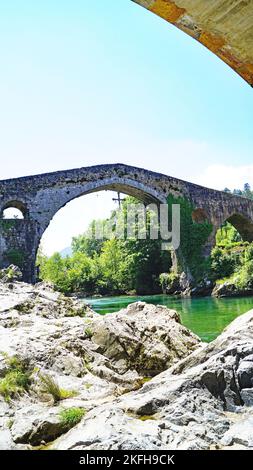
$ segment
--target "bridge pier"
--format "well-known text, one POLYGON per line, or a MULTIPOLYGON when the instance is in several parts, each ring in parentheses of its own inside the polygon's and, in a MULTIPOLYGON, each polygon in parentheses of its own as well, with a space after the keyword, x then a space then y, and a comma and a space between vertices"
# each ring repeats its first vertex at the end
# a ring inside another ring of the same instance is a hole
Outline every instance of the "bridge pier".
POLYGON ((37 223, 33 220, 17 219, 1 219, 0 222, 1 227, 0 234, 0 268, 5 268, 12 264, 18 266, 21 270, 23 274, 23 281, 34 284, 36 281, 37 273, 36 264, 36 256, 39 243, 39 228, 37 223))
POLYGON ((208 239, 203 248, 203 255, 206 259, 207 258, 211 255, 211 253, 216 244, 216 237, 217 231, 219 227, 217 227, 213 225, 213 229, 212 232, 208 238, 208 239))

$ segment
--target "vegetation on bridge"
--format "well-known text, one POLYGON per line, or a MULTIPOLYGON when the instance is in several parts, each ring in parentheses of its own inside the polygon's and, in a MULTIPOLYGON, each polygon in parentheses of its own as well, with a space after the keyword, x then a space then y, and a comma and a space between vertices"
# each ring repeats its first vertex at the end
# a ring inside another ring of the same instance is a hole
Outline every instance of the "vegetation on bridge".
POLYGON ((181 230, 181 236, 180 247, 177 254, 179 271, 185 272, 197 282, 204 278, 210 267, 210 260, 205 258, 203 254, 204 246, 212 232, 213 226, 208 220, 205 220, 200 223, 194 222, 192 215, 195 208, 186 198, 170 196, 167 198, 169 214, 169 220, 172 221, 172 204, 180 204, 181 230))

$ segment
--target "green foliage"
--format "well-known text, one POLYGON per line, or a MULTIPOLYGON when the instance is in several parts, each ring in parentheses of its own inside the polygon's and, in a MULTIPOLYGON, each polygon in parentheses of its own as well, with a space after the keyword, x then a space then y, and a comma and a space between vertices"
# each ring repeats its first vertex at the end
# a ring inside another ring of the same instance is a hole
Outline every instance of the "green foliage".
MULTIPOLYGON (((253 289, 253 243, 244 242, 235 227, 226 221, 217 233, 216 240, 217 245, 212 252, 212 261, 211 268, 212 277, 219 285, 225 281, 233 283, 239 290, 253 289)), ((253 192, 249 184, 245 183, 243 190, 236 189, 231 192, 228 188, 224 191, 243 197, 253 199, 253 192)))
POLYGON ((24 253, 20 250, 15 249, 11 249, 4 253, 5 258, 7 259, 9 263, 19 267, 20 268, 22 268, 24 263, 24 253))
POLYGON ((243 197, 250 198, 248 199, 253 199, 253 191, 251 188, 250 184, 246 183, 245 182, 243 190, 239 189, 235 189, 232 191, 226 187, 224 191, 236 195, 243 197))
POLYGON ((123 292, 127 289, 128 285, 127 280, 128 275, 129 259, 126 255, 125 250, 124 243, 123 243, 115 238, 110 239, 112 240, 106 240, 103 245, 102 251, 100 257, 98 261, 101 274, 101 279, 99 280, 99 284, 102 292, 115 293, 119 293, 123 292))
POLYGON ((8 367, 3 378, 0 381, 0 393, 8 403, 12 399, 18 396, 29 390, 29 387, 31 383, 31 372, 27 370, 26 366, 17 356, 10 357, 5 354, 3 354, 8 367))
POLYGON ((221 243, 212 250, 212 278, 217 281, 217 285, 226 281, 235 285, 237 289, 242 290, 253 289, 253 243, 233 242, 230 235, 233 231, 229 228, 227 233, 229 238, 225 238, 223 231, 223 238, 221 243))
POLYGON ((172 289, 176 289, 177 284, 178 286, 180 276, 176 273, 175 272, 172 272, 168 273, 162 273, 159 277, 159 281, 162 288, 163 292, 166 292, 172 289))
POLYGON ((172 220, 172 204, 180 204, 181 222, 181 240, 180 247, 178 250, 178 260, 182 271, 189 272, 196 281, 202 280, 204 275, 210 270, 210 260, 205 259, 203 255, 203 248, 209 237, 212 232, 212 225, 207 220, 202 223, 197 223, 193 221, 192 215, 194 208, 192 204, 183 197, 175 197, 171 195, 167 198, 169 209, 169 220, 172 220))
MULTIPOLYGON (((62 258, 58 252, 48 259, 39 252, 38 261, 40 268, 40 277, 44 280, 52 282, 57 289, 65 293, 83 291, 89 294, 119 294, 132 291, 139 293, 149 293, 156 290, 160 291, 159 278, 160 273, 170 268, 170 256, 168 252, 162 252, 160 240, 143 239, 139 240, 134 237, 126 239, 116 238, 116 227, 114 222, 116 211, 112 211, 110 220, 99 221, 104 228, 110 223, 112 230, 111 238, 107 240, 96 240, 87 238, 94 230, 94 221, 85 234, 73 239, 72 245, 73 257, 62 258)), ((130 216, 138 201, 131 197, 127 197, 122 205, 121 210, 117 209, 118 223, 117 227, 124 227, 127 210, 131 204, 130 216)), ((140 232, 144 233, 147 224, 148 232, 153 214, 148 210, 145 223, 140 226, 140 232)), ((134 233, 137 227, 137 221, 133 216, 132 227, 134 233)))
POLYGON ((89 292, 95 289, 97 278, 97 268, 95 264, 95 260, 93 260, 83 253, 75 253, 72 257, 62 258, 59 253, 56 253, 49 258, 40 259, 40 277, 44 280, 52 282, 59 291, 66 293, 70 293, 81 289, 89 292))
POLYGON ((73 238, 71 246, 73 254, 80 253, 82 253, 86 255, 90 258, 92 258, 97 255, 100 255, 102 250, 103 244, 103 240, 97 239, 96 240, 95 233, 95 221, 92 221, 87 231, 82 235, 73 238))
POLYGON ((216 241, 217 245, 222 247, 233 246, 243 243, 243 241, 238 231, 230 223, 226 222, 217 232, 216 237, 216 241))
POLYGON ((85 331, 85 335, 88 337, 86 338, 91 338, 93 336, 93 332, 90 328, 86 328, 85 331))
POLYGON ((66 409, 61 411, 59 415, 61 423, 69 429, 73 427, 79 423, 85 414, 86 410, 82 408, 71 407, 73 408, 66 409))
POLYGON ((234 278, 235 284, 238 289, 253 289, 253 243, 251 243, 245 250, 242 255, 241 260, 241 266, 237 268, 236 274, 234 278))
POLYGON ((9 230, 10 232, 13 227, 15 227, 16 223, 16 221, 14 220, 6 220, 2 219, 1 221, 0 219, 0 230, 7 234, 8 234, 9 230))
POLYGON ((223 249, 217 245, 212 251, 211 260, 211 267, 212 277, 214 280, 229 277, 234 273, 236 269, 240 264, 241 256, 240 252, 227 249, 223 249))
POLYGON ((53 397, 54 403, 58 403, 60 401, 77 395, 77 392, 73 390, 67 390, 60 388, 56 381, 53 378, 53 377, 48 374, 43 373, 39 373, 39 377, 41 384, 42 388, 42 392, 50 395, 53 397))
POLYGON ((0 393, 4 398, 6 401, 10 401, 10 399, 20 394, 24 393, 25 390, 27 390, 30 383, 30 379, 29 375, 19 371, 9 371, 5 376, 0 382, 0 393))

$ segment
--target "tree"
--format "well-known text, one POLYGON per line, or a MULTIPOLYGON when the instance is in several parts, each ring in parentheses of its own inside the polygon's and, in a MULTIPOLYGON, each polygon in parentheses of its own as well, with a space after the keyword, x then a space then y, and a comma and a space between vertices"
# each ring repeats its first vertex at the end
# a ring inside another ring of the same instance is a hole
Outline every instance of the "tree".
POLYGON ((95 238, 95 225, 96 221, 94 219, 89 226, 87 231, 83 234, 73 238, 72 241, 71 248, 72 246, 72 252, 75 253, 83 253, 92 258, 96 254, 100 254, 102 249, 103 244, 103 240, 95 238))
POLYGON ((116 293, 124 292, 129 286, 127 281, 128 279, 128 263, 129 261, 127 255, 124 250, 124 245, 120 241, 115 238, 104 242, 100 258, 99 259, 99 263, 102 281, 103 281, 103 287, 111 293, 116 293))
POLYGON ((134 290, 138 293, 151 293, 159 289, 159 275, 165 271, 169 271, 171 265, 169 253, 161 250, 161 240, 152 240, 149 236, 150 221, 156 223, 155 215, 150 210, 146 210, 146 216, 140 225, 134 216, 136 207, 139 201, 131 197, 127 197, 120 208, 112 212, 110 219, 99 221, 105 229, 108 222, 112 229, 111 239, 105 240, 97 240, 94 235, 96 221, 92 222, 87 230, 83 235, 73 238, 72 245, 73 255, 63 259, 58 252, 49 258, 40 256, 41 272, 41 277, 52 282, 60 290, 64 292, 72 292, 84 290, 88 293, 122 293, 134 290), (116 229, 120 227, 123 234, 127 235, 125 224, 127 213, 130 214, 132 234, 136 234, 138 227, 140 238, 134 236, 125 239, 117 238, 116 229))
POLYGON ((246 197, 252 199, 253 197, 253 191, 252 193, 250 184, 246 183, 245 182, 243 193, 244 197, 246 197))

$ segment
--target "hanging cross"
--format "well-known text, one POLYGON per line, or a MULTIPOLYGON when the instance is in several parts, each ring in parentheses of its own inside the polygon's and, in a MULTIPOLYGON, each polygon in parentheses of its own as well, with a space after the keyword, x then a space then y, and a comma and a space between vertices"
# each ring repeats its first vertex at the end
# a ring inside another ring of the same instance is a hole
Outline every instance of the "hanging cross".
POLYGON ((121 207, 121 202, 125 201, 123 200, 125 199, 121 199, 120 196, 120 192, 117 193, 118 197, 116 198, 111 199, 113 200, 113 201, 118 203, 119 207, 120 209, 121 207))

